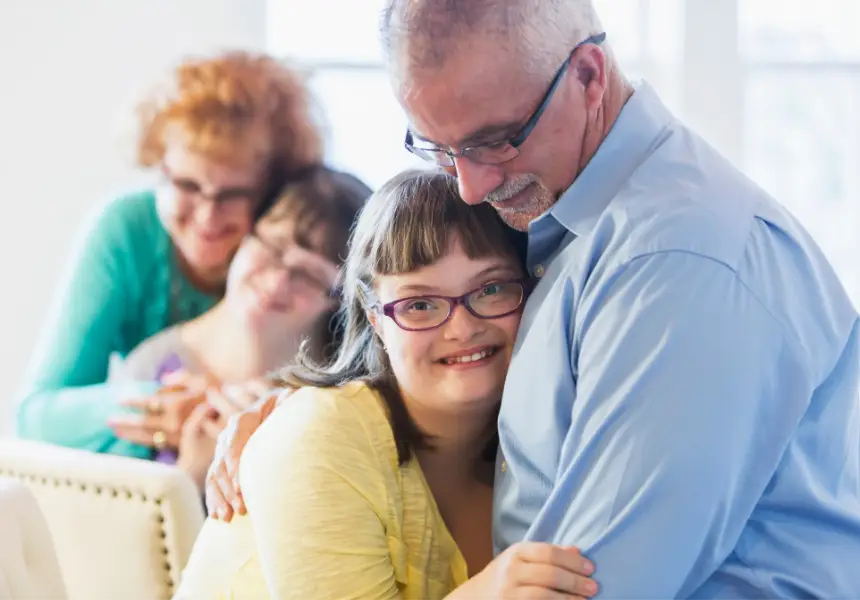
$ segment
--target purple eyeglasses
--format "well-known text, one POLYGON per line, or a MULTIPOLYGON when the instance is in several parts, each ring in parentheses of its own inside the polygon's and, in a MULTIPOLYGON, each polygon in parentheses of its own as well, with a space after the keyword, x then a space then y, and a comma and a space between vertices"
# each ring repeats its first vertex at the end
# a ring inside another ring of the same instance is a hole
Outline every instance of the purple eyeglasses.
POLYGON ((437 328, 449 321, 458 305, 462 305, 474 316, 481 319, 494 319, 504 317, 514 313, 521 307, 526 297, 528 279, 491 282, 460 296, 425 295, 403 298, 381 305, 381 312, 392 320, 402 329, 408 331, 424 331, 437 328))

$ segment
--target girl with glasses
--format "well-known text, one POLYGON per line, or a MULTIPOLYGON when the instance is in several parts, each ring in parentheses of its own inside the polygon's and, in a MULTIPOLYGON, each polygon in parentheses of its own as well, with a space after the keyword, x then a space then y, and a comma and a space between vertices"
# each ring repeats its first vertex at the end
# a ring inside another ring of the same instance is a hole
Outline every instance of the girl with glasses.
POLYGON ((336 339, 331 317, 338 305, 335 285, 342 259, 346 254, 349 232, 370 191, 359 179, 321 167, 288 185, 240 245, 228 271, 225 298, 198 318, 166 329, 138 345, 111 375, 110 382, 158 381, 167 387, 156 397, 162 406, 153 406, 153 400, 129 400, 125 405, 141 409, 138 414, 114 418, 109 422, 118 437, 142 444, 155 437, 164 440, 156 458, 164 463, 176 461, 201 486, 213 453, 215 439, 229 416, 242 409, 249 397, 240 388, 262 391, 266 374, 292 361, 303 341, 307 341, 307 354, 322 362, 336 350, 336 339), (179 371, 186 378, 196 376, 207 393, 199 395, 199 401, 177 432, 169 423, 171 397, 170 386, 179 371))
POLYGON ((176 598, 354 598, 367 600, 397 598, 498 598, 531 593, 539 597, 585 597, 593 594, 586 564, 576 550, 534 543, 516 546, 493 561, 491 522, 497 412, 528 286, 523 269, 524 236, 504 226, 491 206, 468 207, 457 195, 456 180, 438 171, 397 175, 368 201, 353 233, 344 272, 342 296, 343 340, 333 359, 321 362, 305 350, 295 365, 283 370, 280 385, 298 390, 278 405, 249 442, 242 456, 241 486, 248 512, 228 523, 210 518, 198 538, 176 598))

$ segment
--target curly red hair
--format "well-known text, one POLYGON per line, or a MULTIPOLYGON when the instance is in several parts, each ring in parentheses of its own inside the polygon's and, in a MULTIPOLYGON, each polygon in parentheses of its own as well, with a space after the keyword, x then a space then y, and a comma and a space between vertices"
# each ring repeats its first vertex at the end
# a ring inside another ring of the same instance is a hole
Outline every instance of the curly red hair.
POLYGON ((285 174, 294 173, 319 164, 322 160, 323 146, 320 132, 312 116, 310 96, 300 74, 280 63, 270 56, 241 51, 233 51, 213 57, 187 60, 176 67, 167 79, 137 106, 136 115, 138 128, 136 154, 138 164, 147 168, 162 163, 171 136, 179 134, 190 149, 210 158, 229 164, 260 163, 271 173, 285 174))

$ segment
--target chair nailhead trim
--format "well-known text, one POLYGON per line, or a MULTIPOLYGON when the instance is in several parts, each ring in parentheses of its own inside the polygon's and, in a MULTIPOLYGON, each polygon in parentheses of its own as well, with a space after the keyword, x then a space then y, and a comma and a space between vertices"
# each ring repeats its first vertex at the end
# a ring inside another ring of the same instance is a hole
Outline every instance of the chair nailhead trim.
MULTIPOLYGON (((126 488, 109 488, 110 493, 113 498, 117 498, 122 492, 128 500, 136 498, 146 504, 153 504, 159 509, 156 519, 159 526, 159 537, 162 541, 161 552, 165 559, 163 565, 166 574, 167 588, 165 598, 171 598, 175 583, 171 575, 172 565, 169 549, 164 541, 168 537, 164 525, 165 519, 161 510, 162 502, 162 497, 149 498, 146 494, 126 488)), ((53 485, 56 489, 61 486, 72 487, 77 486, 81 492, 90 492, 101 495, 107 491, 103 486, 89 484, 85 482, 74 482, 70 479, 51 478, 4 469, 0 469, 0 476, 13 478, 26 483, 39 484, 44 486, 53 485)))

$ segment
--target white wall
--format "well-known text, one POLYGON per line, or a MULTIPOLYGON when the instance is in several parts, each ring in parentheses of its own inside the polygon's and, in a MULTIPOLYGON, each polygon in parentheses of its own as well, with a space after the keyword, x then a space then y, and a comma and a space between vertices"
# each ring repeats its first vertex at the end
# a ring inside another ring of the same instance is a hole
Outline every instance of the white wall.
POLYGON ((263 49, 265 45, 265 1, 255 0, 1 0, 0 5, 0 187, 2 191, 0 253, 0 433, 8 426, 13 397, 52 295, 70 243, 87 212, 112 193, 144 180, 142 175, 123 159, 128 155, 116 139, 116 120, 131 96, 183 55, 230 47, 263 49))

